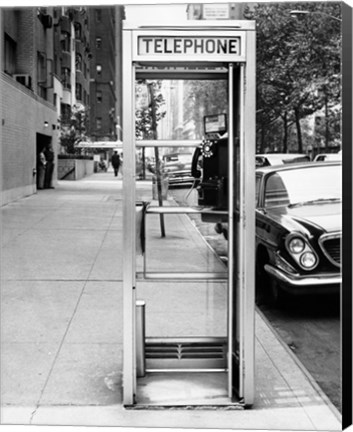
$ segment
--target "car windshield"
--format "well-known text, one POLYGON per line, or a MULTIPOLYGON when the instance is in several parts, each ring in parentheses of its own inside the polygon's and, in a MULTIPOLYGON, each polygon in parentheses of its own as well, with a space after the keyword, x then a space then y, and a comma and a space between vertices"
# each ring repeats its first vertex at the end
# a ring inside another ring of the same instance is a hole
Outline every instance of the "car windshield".
POLYGON ((341 200, 342 193, 341 186, 341 165, 326 166, 302 168, 284 171, 275 172, 267 179, 265 193, 265 207, 282 206, 280 205, 298 206, 312 203, 337 200, 341 200))

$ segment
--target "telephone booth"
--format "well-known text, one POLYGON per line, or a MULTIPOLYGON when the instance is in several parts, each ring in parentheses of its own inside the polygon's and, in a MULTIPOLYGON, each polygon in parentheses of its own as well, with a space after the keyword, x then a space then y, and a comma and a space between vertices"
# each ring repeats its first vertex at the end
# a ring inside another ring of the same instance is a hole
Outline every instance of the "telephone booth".
POLYGON ((124 171, 123 178, 123 301, 124 313, 123 402, 125 407, 191 407, 214 406, 232 408, 250 407, 254 400, 255 224, 255 24, 251 21, 186 21, 179 24, 147 25, 125 22, 123 29, 123 140, 124 171), (159 84, 168 81, 178 82, 180 106, 173 100, 166 109, 166 115, 182 117, 179 133, 172 137, 154 134, 151 139, 136 136, 137 83, 158 80, 159 84), (192 156, 193 192, 181 203, 170 197, 164 197, 157 178, 157 195, 153 179, 139 180, 136 170, 137 155, 148 150, 153 155, 151 164, 157 170, 163 155, 179 153, 180 149, 192 156), (221 259, 201 236, 191 218, 198 218, 212 228, 219 222, 227 225, 226 259, 221 259), (183 118, 185 106, 194 97, 189 91, 196 88, 206 96, 202 105, 197 105, 191 118, 183 118), (210 88, 218 87, 225 92, 224 108, 221 113, 215 111, 212 100, 208 99, 210 88), (187 131, 190 123, 199 125, 191 134, 187 131), (201 121, 203 136, 197 135, 201 121))

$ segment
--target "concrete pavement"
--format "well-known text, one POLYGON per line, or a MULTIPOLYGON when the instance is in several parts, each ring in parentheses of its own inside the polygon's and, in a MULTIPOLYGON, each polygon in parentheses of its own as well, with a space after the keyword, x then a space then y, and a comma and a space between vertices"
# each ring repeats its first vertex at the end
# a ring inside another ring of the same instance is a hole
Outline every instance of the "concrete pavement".
MULTIPOLYGON (((256 311, 256 395, 254 407, 247 410, 130 410, 122 407, 122 360, 123 338, 122 303, 122 182, 110 172, 96 174, 79 181, 60 181, 55 190, 42 190, 37 194, 2 207, 1 304, 1 424, 61 425, 240 429, 301 430, 341 430, 341 417, 296 358, 280 340, 262 315, 256 311)), ((179 230, 195 230, 191 238, 199 234, 185 219, 179 230)), ((148 184, 141 182, 138 186, 138 196, 142 197, 148 184)))

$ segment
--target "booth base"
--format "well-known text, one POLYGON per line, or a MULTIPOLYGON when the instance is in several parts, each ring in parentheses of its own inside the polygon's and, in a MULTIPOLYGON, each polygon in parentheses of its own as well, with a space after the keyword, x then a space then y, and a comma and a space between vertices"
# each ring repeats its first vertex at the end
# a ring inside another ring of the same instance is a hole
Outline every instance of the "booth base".
POLYGON ((213 407, 232 407, 242 409, 243 407, 239 401, 234 401, 229 398, 227 392, 227 373, 223 372, 159 372, 157 373, 148 373, 143 377, 137 379, 137 385, 136 408, 141 407, 151 408, 162 407, 213 407))

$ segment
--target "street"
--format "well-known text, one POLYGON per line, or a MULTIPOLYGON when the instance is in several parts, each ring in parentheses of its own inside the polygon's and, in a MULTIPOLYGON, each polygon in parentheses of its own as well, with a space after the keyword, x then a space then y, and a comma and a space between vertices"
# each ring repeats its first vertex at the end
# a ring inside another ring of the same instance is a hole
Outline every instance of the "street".
MULTIPOLYGON (((263 305, 259 308, 280 336, 305 367, 338 410, 342 410, 341 392, 340 323, 340 302, 338 297, 326 296, 328 297, 295 298, 288 302, 281 308, 276 308, 263 305)), ((215 232, 213 224, 202 222, 199 215, 189 215, 206 240, 219 256, 227 257, 227 243, 223 236, 215 232)), ((185 204, 185 198, 190 190, 184 188, 174 188, 169 191, 177 202, 185 204)))

